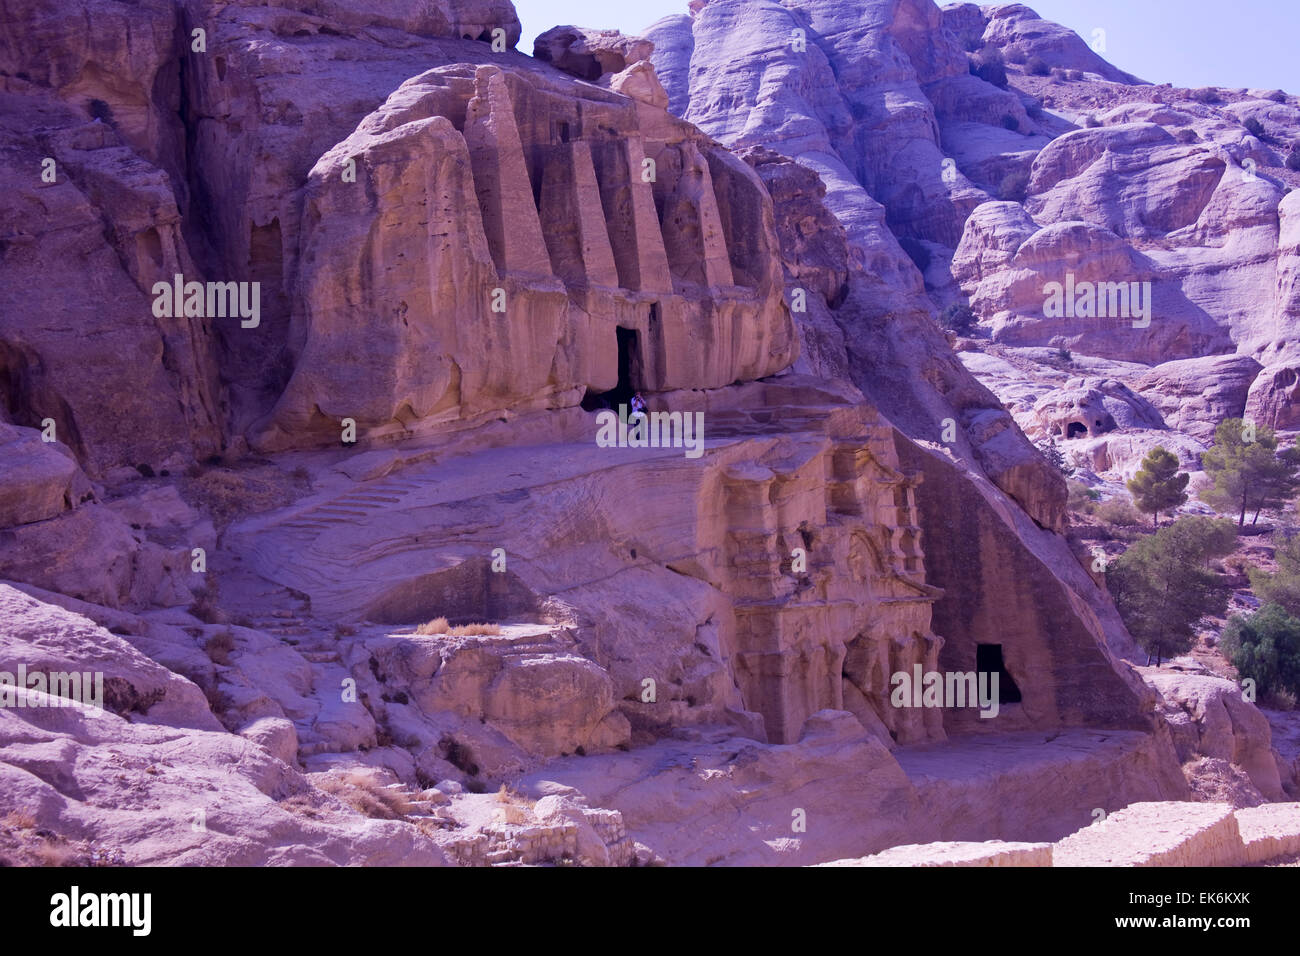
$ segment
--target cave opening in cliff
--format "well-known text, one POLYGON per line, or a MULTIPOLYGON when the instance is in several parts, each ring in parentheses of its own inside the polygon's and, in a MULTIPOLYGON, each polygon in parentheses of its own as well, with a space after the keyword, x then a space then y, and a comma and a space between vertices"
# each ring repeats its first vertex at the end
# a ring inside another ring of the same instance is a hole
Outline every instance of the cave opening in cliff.
POLYGON ((977 644, 976 665, 977 673, 998 673, 999 704, 1020 703, 1022 696, 1017 684, 1005 667, 1001 644, 982 644, 977 644))
POLYGON ((1087 426, 1080 422, 1070 422, 1067 427, 1066 435, 1067 439, 1073 439, 1087 436, 1088 431, 1087 426))
POLYGON ((604 408, 618 409, 620 405, 630 406, 633 395, 643 387, 643 366, 641 354, 640 335, 637 330, 620 327, 615 329, 618 352, 618 380, 614 388, 603 392, 587 389, 580 406, 587 411, 594 411, 604 408))

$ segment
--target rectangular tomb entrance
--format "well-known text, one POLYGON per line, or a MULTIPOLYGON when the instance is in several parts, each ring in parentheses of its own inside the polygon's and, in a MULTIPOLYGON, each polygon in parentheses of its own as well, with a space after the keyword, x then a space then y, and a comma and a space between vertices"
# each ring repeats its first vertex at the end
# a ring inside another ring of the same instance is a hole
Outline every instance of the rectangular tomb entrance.
POLYGON ((1021 702, 1022 696, 1017 684, 1005 667, 1001 644, 982 644, 977 644, 976 665, 977 674, 988 673, 998 673, 999 704, 1017 703, 1021 702))
POLYGON ((611 408, 617 410, 620 405, 629 405, 635 392, 644 388, 644 368, 641 346, 640 334, 637 330, 617 327, 615 331, 618 351, 618 380, 614 388, 601 393, 588 388, 580 406, 587 411, 595 411, 602 408, 611 408))

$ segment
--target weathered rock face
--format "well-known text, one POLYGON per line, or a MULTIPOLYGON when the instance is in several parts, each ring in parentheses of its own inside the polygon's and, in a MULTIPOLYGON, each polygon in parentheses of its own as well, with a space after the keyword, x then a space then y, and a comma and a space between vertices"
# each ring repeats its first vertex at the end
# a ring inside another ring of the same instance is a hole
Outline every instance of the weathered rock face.
MULTIPOLYGON (((667 18, 649 29, 670 101, 684 116, 731 147, 765 146, 818 173, 826 188, 826 204, 844 227, 843 245, 833 231, 820 230, 815 244, 785 229, 786 248, 803 263, 791 282, 812 274, 811 259, 822 259, 833 270, 848 267, 848 280, 825 302, 800 315, 806 345, 820 356, 810 368, 836 367, 829 355, 843 338, 850 378, 905 433, 924 440, 945 440, 948 420, 958 424, 951 442, 958 455, 991 477, 1045 525, 1058 526, 1064 509, 1064 487, 1004 414, 1002 427, 970 430, 967 425, 987 411, 1000 413, 999 403, 965 371, 934 324, 920 273, 894 234, 925 250, 955 245, 965 215, 988 195, 943 163, 949 106, 959 101, 987 111, 986 123, 999 125, 1002 115, 1025 116, 1018 99, 969 75, 964 55, 950 34, 940 30, 940 11, 929 2, 865 0, 848 6, 815 0, 786 3, 713 0, 692 19, 667 18), (681 70, 682 50, 690 48, 690 73, 681 70)), ((820 228, 798 210, 802 187, 782 189, 796 209, 778 216, 798 219, 798 231, 820 228)), ((759 156, 754 161, 771 186, 780 167, 759 156)), ((787 295, 809 298, 809 289, 791 284, 787 295)))
MULTIPOLYGON (((1079 36, 1067 28, 1042 18, 1025 4, 997 4, 981 9, 972 4, 961 4, 954 7, 944 7, 944 24, 970 38, 978 37, 979 42, 997 47, 1008 53, 1016 51, 1028 58, 1038 57, 1051 67, 1084 71, 1117 83, 1139 83, 1136 78, 1115 68, 1100 56, 1079 36), (975 20, 975 10, 984 14, 982 26, 975 20), (975 32, 977 28, 983 29, 979 35, 975 32)), ((1098 38, 1104 44, 1104 30, 1098 38)))
MULTIPOLYGON (((1170 428, 1188 434, 1206 444, 1213 438, 1215 423, 1227 418, 1242 417, 1246 409, 1248 393, 1260 370, 1260 364, 1247 355, 1208 356, 1208 357, 1161 363, 1134 381, 1133 388, 1152 404, 1170 428)), ((1267 420, 1257 416, 1256 421, 1267 420)))
MULTIPOLYGON (((153 124, 148 110, 107 112, 92 104, 106 102, 88 93, 65 92, 112 120, 111 124, 59 101, 50 90, 10 77, 1 96, 0 138, 13 157, 3 173, 4 256, 0 264, 0 419, 37 429, 52 420, 57 440, 73 450, 92 477, 114 466, 183 464, 220 449, 216 371, 207 354, 208 336, 197 320, 154 318, 148 291, 156 278, 189 269, 190 260, 181 236, 180 218, 169 177, 141 156, 133 140, 153 124), (66 323, 69 315, 78 316, 75 331, 66 323)), ((81 76, 119 75, 123 85, 131 78, 124 65, 111 60, 101 66, 86 62, 81 76)), ((23 74, 21 60, 5 65, 23 74)))
POLYGON ((800 341, 800 355, 794 369, 828 379, 850 380, 852 376, 843 333, 832 310, 843 303, 849 291, 850 269, 849 250, 843 227, 823 202, 827 188, 815 172, 763 147, 752 147, 739 153, 755 169, 773 200, 776 225, 785 271, 785 284, 789 289, 800 341))
POLYGON ((995 340, 1013 346, 1050 345, 1111 359, 1155 362, 1168 357, 1190 357, 1231 348, 1226 333, 1154 271, 1147 260, 1105 227, 1082 222, 1061 222, 1037 230, 1026 212, 1018 216, 1003 203, 987 203, 976 210, 953 259, 953 269, 977 314, 989 317, 995 340))
POLYGON ((625 36, 617 31, 595 31, 569 26, 557 26, 538 36, 534 42, 533 58, 553 65, 565 72, 587 81, 598 81, 603 75, 620 73, 633 63, 649 60, 654 44, 645 38, 625 36))
POLYGON ((454 38, 487 41, 493 39, 492 31, 500 29, 506 46, 513 48, 519 40, 521 29, 513 4, 508 0, 404 0, 387 4, 380 10, 362 0, 325 0, 321 2, 303 2, 290 0, 277 6, 298 10, 354 31, 369 27, 392 28, 415 36, 454 38))
MULTIPOLYGON (((1277 147, 1296 128, 1296 106, 1284 93, 1184 91, 1146 85, 1106 63, 1084 40, 1021 5, 933 7, 928 3, 875 2, 842 9, 807 0, 753 4, 714 0, 688 17, 667 17, 649 30, 673 108, 728 144, 769 146, 820 172, 851 244, 870 256, 877 302, 892 296, 891 321, 899 328, 916 277, 892 243, 901 239, 937 304, 967 300, 996 342, 1015 348, 1067 349, 1074 355, 1156 367, 1165 362, 1204 360, 1230 377, 1215 380, 1215 398, 1189 400, 1183 413, 1172 412, 1176 396, 1156 406, 1174 416, 1170 427, 1202 442, 1222 417, 1234 413, 1289 429, 1298 370, 1291 332, 1296 312, 1294 182, 1277 147), (988 46, 1008 58, 1012 88, 1001 91, 962 71, 963 52, 988 46), (1055 74, 1038 78, 1024 64, 1041 59, 1055 74), (843 32, 841 16, 852 16, 862 29, 843 32), (916 32, 943 34, 918 48, 916 32), (890 63, 864 75, 860 63, 890 63)), ((855 369, 855 381, 911 434, 924 438, 875 386, 888 375, 877 365, 855 369)), ((839 316, 858 328, 845 339, 851 353, 872 309, 855 303, 858 313, 839 316)), ((1151 379, 1183 394, 1173 380, 1190 369, 1175 366, 1151 379)), ((1138 371, 1119 380, 1141 392, 1138 371)))
POLYGON ((91 487, 72 454, 64 447, 43 441, 41 434, 33 430, 0 424, 0 528, 40 521, 53 517, 75 507, 93 495, 91 487))
MULTIPOLYGON (((502 637, 384 637, 366 645, 377 683, 375 696, 390 700, 400 693, 416 711, 406 725, 447 711, 467 720, 486 721, 527 754, 551 758, 580 750, 593 753, 628 744, 630 728, 626 718, 616 710, 613 683, 604 668, 575 652, 573 638, 536 627, 502 637)), ((390 702, 388 720, 403 716, 390 702)))
POLYGON ((507 408, 562 407, 619 385, 620 362, 633 362, 632 385, 650 392, 679 388, 707 388, 769 375, 792 363, 798 345, 780 295, 780 267, 770 210, 761 186, 748 168, 660 109, 655 127, 643 126, 646 105, 559 81, 486 67, 432 71, 405 83, 355 134, 320 158, 307 185, 300 290, 292 340, 301 343, 293 377, 257 443, 266 449, 338 440, 341 419, 353 418, 361 436, 418 432, 424 427, 497 415, 507 408), (340 178, 348 162, 356 164, 357 183, 340 178), (379 320, 356 324, 356 309, 379 320))
POLYGON ((1153 406, 1122 383, 1114 380, 1073 379, 1039 399, 1034 408, 1037 428, 1026 430, 1029 435, 1066 439, 1086 436, 1095 437, 1117 429, 1162 429, 1166 424, 1153 406))
POLYGON ((38 1, 13 7, 0 60, 5 76, 2 137, 16 159, 7 166, 5 221, 26 224, 5 239, 0 328, 0 417, 34 427, 49 417, 93 477, 121 464, 181 468, 232 443, 217 366, 236 387, 234 416, 237 425, 283 385, 284 371, 274 374, 287 326, 282 222, 296 224, 284 209, 311 163, 416 67, 418 53, 408 50, 385 80, 334 109, 352 122, 312 152, 301 141, 332 125, 315 111, 314 133, 305 134, 300 110, 320 101, 324 76, 352 73, 347 86, 365 85, 365 77, 337 62, 408 42, 373 30, 404 30, 417 37, 477 37, 493 28, 504 28, 510 46, 519 38, 519 22, 507 0, 412 3, 377 14, 352 1, 310 5, 311 15, 280 7, 193 3, 96 4, 75 14, 38 1), (234 335, 197 315, 162 317, 153 310, 153 285, 179 274, 199 280, 206 271, 213 280, 262 281, 267 327, 260 338, 234 335), (320 73, 310 77, 281 70, 259 97, 247 77, 259 55, 278 62, 315 44, 326 26, 342 54, 317 61, 320 73), (78 334, 70 336, 56 315, 78 314, 78 334), (369 32, 370 42, 340 38, 340 27, 369 32), (261 46, 257 40, 278 32, 289 45, 261 46), (297 177, 280 172, 302 161, 310 155, 297 177), (98 24, 93 37, 84 30, 85 15, 98 24), (201 50, 190 28, 206 31, 201 50), (29 298, 32 289, 44 290, 38 305, 29 298), (178 113, 192 122, 189 140, 178 113))
MULTIPOLYGON (((826 76, 822 97, 837 96, 826 59, 836 64, 836 76, 851 72, 854 57, 839 50, 840 39, 823 33, 816 3, 742 5, 714 0, 691 21, 671 17, 649 30, 659 50, 691 50, 689 77, 666 59, 666 85, 673 102, 687 101, 686 116, 729 143, 760 143, 818 171, 827 184, 827 203, 845 226, 844 243, 807 211, 809 190, 775 158, 756 151, 749 155, 777 202, 777 222, 790 267, 789 292, 816 290, 806 314, 797 312, 809 362, 817 355, 820 368, 836 367, 831 355, 842 338, 852 381, 878 402, 905 435, 923 442, 949 442, 941 423, 955 423, 954 456, 978 473, 981 469, 1046 528, 1062 528, 1065 508, 1060 480, 1028 446, 1015 421, 966 376, 950 367, 951 353, 933 329, 929 305, 915 296, 916 273, 898 248, 890 265, 882 259, 893 245, 892 222, 862 218, 888 190, 841 155, 870 153, 864 146, 840 147, 828 128, 851 126, 852 109, 799 99, 803 85, 758 81, 755 77, 826 76), (748 112, 724 112, 714 90, 728 84, 759 98, 748 112), (806 54, 797 55, 787 42, 794 27, 793 8, 815 23, 806 54), (903 380, 893 372, 904 348, 894 336, 905 338, 910 368, 924 370, 903 380), (880 301, 892 303, 888 319, 877 318, 880 301)), ((979 644, 1003 644, 1000 608, 991 610, 983 624, 968 612, 990 593, 1022 595, 1024 619, 1040 622, 1018 636, 1017 668, 1052 670, 1065 662, 1040 646, 1037 633, 1070 633, 1078 653, 1132 655, 1134 648, 1108 599, 1061 540, 1019 525, 1014 504, 999 505, 993 488, 962 504, 967 480, 924 457, 909 459, 909 469, 925 463, 931 481, 920 488, 922 523, 932 540, 988 541, 999 553, 982 561, 989 578, 972 577, 965 557, 946 549, 927 566, 928 579, 946 590, 936 609, 951 663, 970 664, 979 644), (989 526, 957 533, 946 523, 963 513, 989 526), (1029 606, 1046 598, 1056 609, 1030 612, 1029 606), (1020 561, 1025 567, 1015 576, 1001 574, 1020 561)), ((989 297, 1008 295, 1010 275, 1033 293, 1041 310, 1041 278, 1013 259, 1040 228, 1018 203, 984 203, 968 222, 952 271, 965 282, 990 280, 989 297)), ((913 74, 946 127, 924 133, 932 145, 933 176, 943 181, 942 145, 968 141, 974 132, 958 126, 971 99, 947 97, 945 84, 974 82, 987 103, 997 103, 1003 93, 918 54, 913 74)), ((907 4, 875 4, 865 16, 874 33, 869 40, 904 57, 912 24, 929 22, 907 4)), ((1105 679, 1125 688, 1115 694, 1130 701, 1106 717, 1090 711, 1087 693, 1074 704, 1024 709, 1082 723, 1122 717, 1146 693, 1107 666, 1105 679)), ((1100 408, 1112 400, 1101 430, 1118 415, 1126 424, 1160 428, 1160 416, 1140 397, 1117 383, 1094 398, 1100 408)), ((982 120, 989 129, 1002 124, 997 112, 982 120)), ((1099 228, 1116 250, 1122 240, 1099 228)), ((1166 322, 1170 338, 1186 335, 1166 322)))
POLYGON ((0 639, 7 668, 21 662, 30 674, 89 673, 102 683, 102 708, 70 706, 67 700, 93 701, 93 696, 23 692, 23 704, 0 707, 0 775, 4 783, 0 808, 32 816, 32 826, 63 834, 84 848, 84 859, 133 864, 256 865, 271 864, 441 864, 444 856, 436 844, 410 826, 366 818, 308 786, 300 774, 253 743, 223 732, 198 687, 154 662, 87 619, 39 602, 0 584, 0 605, 5 623, 0 639))
MULTIPOLYGON (((442 613, 472 621, 499 616, 508 600, 518 613, 536 613, 548 597, 561 598, 580 619, 579 646, 612 679, 613 697, 636 729, 666 729, 688 721, 731 720, 763 740, 793 741, 809 714, 826 708, 848 710, 887 741, 915 742, 944 736, 939 711, 890 707, 888 676, 918 664, 933 670, 941 641, 928 629, 929 606, 938 594, 926 582, 911 480, 897 469, 890 429, 852 395, 788 377, 779 384, 750 385, 733 393, 672 393, 669 402, 709 422, 709 438, 723 443, 703 467, 675 450, 621 460, 591 443, 589 423, 573 418, 561 457, 518 451, 509 477, 469 514, 494 514, 490 525, 464 524, 465 496, 483 494, 483 480, 469 471, 422 488, 415 473, 376 492, 340 491, 271 522, 252 521, 235 530, 262 573, 311 596, 313 606, 347 616, 366 606, 368 616, 414 624, 442 613), (392 530, 413 525, 461 528, 459 545, 389 551, 392 530), (641 605, 658 607, 667 591, 675 592, 672 608, 659 611, 656 641, 646 643, 641 605), (480 557, 498 546, 511 555, 510 580, 487 572, 480 557), (786 437, 745 439, 780 411, 786 437), (365 527, 335 527, 334 515, 361 506, 365 527), (315 566, 339 569, 324 578, 285 556, 311 552, 315 566), (462 601, 451 606, 438 594, 454 578, 462 601), (641 698, 647 677, 661 687, 651 707, 641 698), (637 491, 650 475, 660 492, 651 498, 637 491), (475 591, 469 583, 477 576, 493 586, 475 591), (618 586, 607 581, 614 568, 623 568, 618 586), (605 572, 584 571, 597 556, 605 572), (509 597, 510 586, 534 598, 509 597)), ((434 680, 423 709, 490 712, 501 694, 484 688, 510 678, 485 648, 421 672, 434 680), (483 686, 472 690, 448 676, 479 658, 483 686)), ((609 713, 601 692, 590 694, 592 727, 609 713)), ((553 753, 587 743, 580 732, 567 747, 545 747, 553 753)))
POLYGON ((1132 643, 1108 597, 1068 550, 1059 548, 1056 536, 1035 526, 989 482, 971 480, 941 454, 899 438, 899 451, 904 467, 924 473, 916 496, 927 541, 962 542, 961 547, 931 547, 927 554, 927 579, 946 593, 934 606, 934 629, 946 639, 939 660, 943 672, 987 670, 995 660, 1002 668, 1003 706, 997 720, 984 719, 971 709, 945 711, 945 726, 964 731, 1072 726, 1145 727, 1152 700, 1130 668, 1115 658, 1134 654, 1132 643))
POLYGON ((627 36, 617 31, 595 31, 565 26, 554 28, 539 36, 534 42, 534 57, 543 62, 551 63, 566 73, 623 94, 657 109, 666 109, 669 104, 668 97, 659 80, 650 58, 654 44, 645 38, 627 36))
POLYGON ((1268 721, 1254 705, 1243 699, 1240 687, 1230 681, 1206 676, 1164 672, 1146 667, 1142 677, 1159 691, 1166 719, 1171 727, 1180 758, 1186 766, 1198 757, 1217 758, 1241 768, 1266 800, 1285 800, 1277 763, 1270 742, 1271 735, 1268 721))
MULTIPOLYGON (((984 11, 988 21, 979 41, 1001 49, 1014 62, 1035 55, 1058 71, 1053 77, 1031 77, 1025 67, 1012 67, 1012 86, 1038 98, 1063 125, 1039 123, 1051 142, 1033 144, 1014 203, 985 203, 970 214, 952 260, 952 277, 995 341, 1010 346, 1064 348, 1079 356, 1145 364, 1151 371, 1122 379, 1159 406, 1171 428, 1204 442, 1221 418, 1244 412, 1256 420, 1289 428, 1292 421, 1294 282, 1294 181, 1275 145, 1295 126, 1294 106, 1284 94, 1236 94, 1145 86, 1105 66, 1076 36, 1043 26, 1027 8, 1015 6, 984 11), (1213 395, 1204 399, 1189 395, 1211 380, 1213 395), (1207 379, 1187 385, 1188 377, 1204 370, 1207 379), (1067 55, 1051 35, 1075 49, 1067 55)), ((961 151, 955 153, 959 170, 979 180, 981 166, 961 151)), ((973 12, 953 12, 953 27, 973 35, 973 12)), ((931 291, 944 301, 953 291, 932 280, 931 291)))
POLYGON ((105 506, 90 505, 44 520, 0 531, 0 576, 110 607, 174 606, 188 603, 192 597, 189 548, 167 547, 150 540, 147 532, 133 528, 128 521, 105 506))
POLYGON ((1025 209, 1037 219, 1050 222, 1085 221, 1107 228, 1122 238, 1153 238, 1196 223, 1225 172, 1225 160, 1194 146, 1180 144, 1166 128, 1156 123, 1122 123, 1072 132, 1053 140, 1035 157, 1028 186, 1030 197, 1025 209), (1118 169, 1097 162, 1109 154, 1130 154, 1131 160, 1118 169))

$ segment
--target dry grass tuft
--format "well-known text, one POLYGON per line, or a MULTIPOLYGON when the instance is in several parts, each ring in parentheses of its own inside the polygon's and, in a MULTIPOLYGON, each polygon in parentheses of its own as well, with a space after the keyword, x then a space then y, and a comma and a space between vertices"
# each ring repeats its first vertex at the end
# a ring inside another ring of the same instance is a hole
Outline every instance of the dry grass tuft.
POLYGON ((188 503, 211 516, 218 531, 223 531, 231 523, 243 517, 289 504, 303 493, 302 483, 296 478, 269 464, 248 463, 237 468, 211 467, 195 467, 180 484, 181 493, 188 503))
POLYGON ((531 808, 536 807, 537 800, 525 796, 512 788, 503 783, 496 795, 498 802, 502 804, 510 804, 524 806, 531 808))
POLYGON ((422 636, 445 635, 462 637, 467 636, 498 636, 503 632, 497 624, 475 623, 452 627, 446 617, 439 617, 417 627, 415 633, 422 636))
POLYGON ((233 632, 227 628, 211 636, 204 645, 205 652, 214 663, 221 666, 229 666, 231 662, 230 655, 235 646, 233 632))
POLYGON ((194 603, 189 608, 189 613, 201 621, 210 624, 224 623, 226 617, 219 607, 219 590, 215 577, 206 576, 202 587, 197 593, 194 603))
POLYGON ((0 825, 8 829, 29 830, 35 829, 37 825, 36 817, 28 811, 12 810, 0 821, 0 825))
POLYGON ((410 811, 410 804, 403 793, 376 785, 367 775, 346 773, 325 778, 316 782, 317 788, 338 797, 346 803, 368 817, 393 820, 403 819, 410 811))
POLYGON ((76 866, 80 864, 82 856, 77 849, 66 844, 53 842, 47 842, 33 848, 32 852, 41 866, 52 867, 59 867, 76 866))

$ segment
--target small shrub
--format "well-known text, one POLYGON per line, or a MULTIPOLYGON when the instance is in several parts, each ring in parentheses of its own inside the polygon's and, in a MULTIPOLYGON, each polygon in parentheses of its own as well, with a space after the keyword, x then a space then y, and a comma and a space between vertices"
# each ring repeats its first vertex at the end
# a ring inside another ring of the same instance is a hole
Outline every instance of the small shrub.
POLYGON ((1009 85, 1002 54, 995 48, 986 47, 976 54, 971 63, 971 72, 978 77, 996 86, 1004 89, 1009 85))
POLYGON ((1020 170, 1008 173, 1002 180, 999 187, 999 195, 1001 200, 1022 203, 1028 198, 1029 175, 1027 171, 1020 170))
POLYGON ((1021 65, 1026 63, 1028 56, 1025 51, 1013 45, 1008 51, 1006 55, 1006 61, 1017 65, 1021 65))
POLYGON ((1192 90, 1189 95, 1193 101, 1204 104, 1216 104, 1222 102, 1222 98, 1219 92, 1216 88, 1208 87, 1192 90))
POLYGON ((10 829, 28 830, 35 829, 37 825, 37 821, 34 815, 26 811, 12 810, 0 822, 0 826, 10 829))
POLYGON ((1067 480, 1068 491, 1067 508, 1072 511, 1088 514, 1094 514, 1101 497, 1100 492, 1087 486, 1078 480, 1067 480))
POLYGON ((978 319, 969 307, 960 303, 953 303, 944 308, 939 317, 939 323, 941 327, 958 335, 967 336, 978 327, 978 319))
POLYGON ((1230 573, 1237 576, 1246 576, 1248 567, 1253 567, 1248 558, 1241 555, 1230 555, 1223 559, 1222 564, 1226 572, 1230 573))
POLYGON ((450 629, 449 620, 445 617, 438 617, 418 627, 415 633, 421 636, 428 636, 447 633, 450 629))
POLYGON ((233 700, 228 693, 215 686, 204 688, 204 694, 212 713, 225 725, 225 717, 232 708, 234 704, 233 700))
POLYGON ((373 782, 371 778, 363 774, 345 773, 338 776, 323 777, 316 784, 318 789, 334 795, 366 816, 377 819, 402 819, 410 811, 410 804, 405 795, 400 792, 388 789, 373 782))
POLYGON ((1065 457, 1056 444, 1055 439, 1051 438, 1046 446, 1038 446, 1040 452, 1048 462, 1054 468, 1067 478, 1073 474, 1075 469, 1066 461, 1065 457))
POLYGON ((1230 618, 1222 634, 1220 648, 1243 678, 1253 679, 1264 698, 1274 698, 1282 691, 1292 698, 1300 694, 1300 620, 1290 615, 1280 605, 1268 603, 1249 616, 1236 615, 1230 618))
POLYGON ((1065 70, 1065 76, 1067 80, 1074 81, 1081 81, 1083 78, 1083 72, 1076 69, 1065 70))
POLYGON ((1188 127, 1179 130, 1175 135, 1176 140, 1180 143, 1185 145, 1189 145, 1199 141, 1199 137, 1194 129, 1188 127))
POLYGON ((224 615, 217 605, 218 599, 218 587, 214 576, 206 576, 202 587, 198 593, 194 602, 189 608, 189 613, 199 620, 209 624, 224 623, 224 615))
POLYGON ((216 664, 223 666, 229 666, 231 662, 230 655, 235 646, 233 632, 228 628, 218 632, 208 639, 204 646, 205 651, 210 659, 216 664))
POLYGON ((1041 57, 1031 57, 1026 64, 1026 69, 1031 75, 1040 76, 1048 76, 1052 73, 1049 66, 1041 57))
POLYGON ((458 626, 452 629, 451 633, 455 636, 498 636, 502 633, 500 627, 494 624, 478 623, 458 626))
POLYGON ((288 489, 292 479, 277 468, 267 466, 262 468, 220 469, 213 467, 200 469, 198 474, 183 481, 180 490, 187 501, 209 515, 218 529, 223 529, 232 522, 247 515, 265 511, 291 503, 297 496, 288 489))
POLYGON ((498 636, 502 633, 500 628, 497 624, 474 623, 452 627, 446 617, 439 617, 419 626, 415 633, 422 636, 446 635, 462 637, 467 636, 498 636))
POLYGON ((1294 171, 1300 171, 1300 146, 1293 146, 1290 152, 1287 156, 1285 162, 1287 169, 1294 171))
POLYGON ((33 851, 41 866, 46 867, 68 867, 77 866, 80 861, 80 855, 75 848, 62 843, 46 842, 35 847, 33 851))
POLYGON ((1117 498, 1112 498, 1097 505, 1094 513, 1096 517, 1104 523, 1115 527, 1130 528, 1145 525, 1146 520, 1127 499, 1117 498))
POLYGON ((357 632, 355 628, 349 625, 341 625, 334 627, 333 635, 336 640, 346 637, 350 637, 355 636, 357 632))
POLYGON ((1102 124, 1096 116, 1092 114, 1088 114, 1084 120, 1084 126, 1087 128, 1099 128, 1102 124))
POLYGON ((1071 351, 1066 348, 1058 348, 1055 354, 1055 358, 1059 361, 1067 365, 1073 363, 1073 359, 1071 351))

